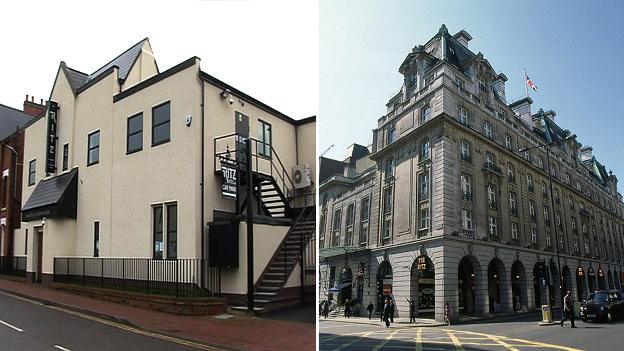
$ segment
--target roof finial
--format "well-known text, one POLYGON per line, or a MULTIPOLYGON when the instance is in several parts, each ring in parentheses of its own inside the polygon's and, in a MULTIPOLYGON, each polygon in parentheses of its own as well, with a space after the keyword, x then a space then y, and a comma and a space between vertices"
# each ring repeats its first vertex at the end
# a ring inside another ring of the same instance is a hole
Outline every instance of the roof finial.
POLYGON ((446 34, 448 34, 448 32, 447 28, 445 24, 442 24, 439 30, 439 33, 446 34))

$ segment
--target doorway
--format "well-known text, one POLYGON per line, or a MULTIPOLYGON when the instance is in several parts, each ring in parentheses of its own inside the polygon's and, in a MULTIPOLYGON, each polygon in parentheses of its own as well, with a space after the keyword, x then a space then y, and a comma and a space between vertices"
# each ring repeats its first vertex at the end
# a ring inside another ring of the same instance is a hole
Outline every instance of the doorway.
POLYGON ((35 262, 32 263, 35 268, 35 275, 34 279, 36 283, 41 283, 42 279, 41 280, 42 275, 43 247, 43 229, 44 228, 40 227, 35 228, 34 242, 34 246, 35 246, 33 251, 35 254, 34 259, 35 257, 35 262))

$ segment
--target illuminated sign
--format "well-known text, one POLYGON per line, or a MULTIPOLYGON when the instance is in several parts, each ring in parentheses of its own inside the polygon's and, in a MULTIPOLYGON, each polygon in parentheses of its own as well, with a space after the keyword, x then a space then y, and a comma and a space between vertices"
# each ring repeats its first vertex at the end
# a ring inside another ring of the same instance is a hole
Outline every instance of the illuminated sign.
POLYGON ((226 197, 236 198, 237 194, 237 168, 235 162, 231 161, 221 160, 221 169, 223 178, 222 187, 222 195, 226 197))
POLYGON ((58 111, 59 107, 57 103, 53 101, 49 101, 48 119, 47 132, 46 155, 46 173, 48 174, 56 172, 56 145, 57 135, 58 111))

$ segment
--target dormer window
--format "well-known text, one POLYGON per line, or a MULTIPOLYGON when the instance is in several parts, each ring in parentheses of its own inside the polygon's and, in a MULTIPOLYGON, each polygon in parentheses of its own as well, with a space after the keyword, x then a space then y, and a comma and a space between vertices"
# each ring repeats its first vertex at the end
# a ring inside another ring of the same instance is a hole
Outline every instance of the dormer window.
POLYGON ((486 92, 488 91, 487 86, 485 81, 481 76, 479 79, 479 89, 484 92, 486 92))

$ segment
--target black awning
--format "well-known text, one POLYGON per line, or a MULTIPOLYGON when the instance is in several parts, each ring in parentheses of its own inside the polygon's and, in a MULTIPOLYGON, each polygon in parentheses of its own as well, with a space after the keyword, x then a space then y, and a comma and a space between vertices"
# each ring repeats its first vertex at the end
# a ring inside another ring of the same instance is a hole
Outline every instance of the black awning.
POLYGON ((345 283, 339 284, 334 287, 329 289, 330 294, 331 293, 335 293, 339 292, 343 289, 352 284, 351 282, 349 282, 345 283))
POLYGON ((46 218, 77 218, 77 205, 78 167, 69 172, 47 179, 40 181, 22 209, 22 220, 24 222, 46 218))

